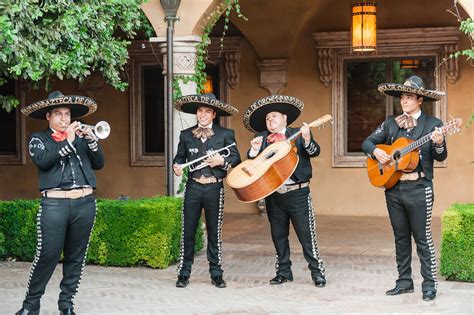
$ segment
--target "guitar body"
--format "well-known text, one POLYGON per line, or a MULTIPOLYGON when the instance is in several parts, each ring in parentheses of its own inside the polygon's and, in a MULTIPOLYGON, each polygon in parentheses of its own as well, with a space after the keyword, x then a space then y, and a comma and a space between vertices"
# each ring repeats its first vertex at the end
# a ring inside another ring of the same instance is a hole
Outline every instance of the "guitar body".
POLYGON ((367 161, 367 169, 370 182, 377 187, 384 187, 387 189, 392 188, 398 181, 403 173, 408 173, 413 171, 417 167, 419 160, 419 155, 418 151, 411 151, 400 157, 400 151, 414 141, 406 138, 399 138, 391 145, 380 144, 376 146, 392 156, 392 160, 382 165, 376 159, 368 158, 367 161))
POLYGON ((299 158, 296 152, 296 148, 288 141, 280 141, 272 144, 263 150, 256 158, 247 160, 241 163, 231 170, 226 179, 227 183, 233 190, 238 199, 244 202, 253 202, 262 199, 276 191, 294 172, 298 164, 299 158))

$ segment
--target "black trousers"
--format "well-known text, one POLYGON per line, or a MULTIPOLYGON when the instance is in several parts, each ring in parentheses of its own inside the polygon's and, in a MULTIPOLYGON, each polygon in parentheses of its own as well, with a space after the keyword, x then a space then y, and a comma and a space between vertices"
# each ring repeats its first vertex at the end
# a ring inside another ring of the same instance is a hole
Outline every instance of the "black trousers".
POLYGON ((76 199, 42 198, 37 218, 37 231, 38 239, 35 257, 31 269, 27 292, 22 307, 28 310, 40 310, 40 299, 44 293, 46 286, 54 271, 63 252, 64 253, 63 276, 60 286, 61 291, 59 296, 58 309, 73 308, 73 301, 79 285, 84 267, 87 249, 92 228, 94 223, 96 211, 96 203, 94 194, 82 198, 76 199))
POLYGON ((223 271, 221 267, 222 253, 222 231, 224 200, 224 194, 223 183, 201 184, 195 182, 190 179, 187 183, 184 198, 184 202, 182 212, 182 231, 180 257, 180 262, 177 269, 178 275, 190 277, 192 266, 194 259, 195 236, 202 209, 204 208, 207 234, 207 257, 209 264, 209 270, 211 277, 222 275, 223 271))
POLYGON ((432 290, 436 290, 437 284, 437 273, 435 252, 431 229, 431 219, 434 197, 432 182, 424 178, 414 181, 400 181, 392 188, 385 191, 387 206, 392 227, 395 239, 396 259, 399 276, 398 275, 397 283, 400 287, 405 288, 413 285, 411 265, 412 244, 411 237, 413 235, 421 265, 421 274, 423 278, 422 287, 422 291, 432 290))
POLYGON ((313 278, 318 275, 326 276, 323 261, 320 256, 317 240, 314 209, 310 193, 309 187, 299 189, 282 194, 276 192, 265 198, 269 222, 270 223, 272 238, 276 251, 277 260, 276 267, 277 274, 287 277, 292 277, 289 240, 289 223, 291 222, 302 246, 304 256, 307 262, 313 278))

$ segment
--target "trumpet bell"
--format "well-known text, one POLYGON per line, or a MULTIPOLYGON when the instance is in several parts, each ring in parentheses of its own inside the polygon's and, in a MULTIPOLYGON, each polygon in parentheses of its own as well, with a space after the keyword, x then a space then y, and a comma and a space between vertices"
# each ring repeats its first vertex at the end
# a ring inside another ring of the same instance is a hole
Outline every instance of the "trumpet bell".
POLYGON ((110 125, 105 121, 100 121, 95 125, 94 132, 99 139, 103 139, 107 138, 110 134, 111 130, 110 125))
POLYGON ((84 130, 89 128, 93 130, 94 134, 100 139, 104 139, 106 138, 110 135, 111 129, 110 124, 105 121, 99 121, 96 125, 92 125, 82 124, 81 123, 80 130, 84 130))

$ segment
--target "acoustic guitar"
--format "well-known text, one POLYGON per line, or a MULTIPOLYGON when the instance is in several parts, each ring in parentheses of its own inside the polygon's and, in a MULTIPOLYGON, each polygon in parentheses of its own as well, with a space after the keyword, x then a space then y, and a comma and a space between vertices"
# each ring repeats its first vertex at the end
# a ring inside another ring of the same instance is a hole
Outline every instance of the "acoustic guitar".
MULTIPOLYGON (((297 154, 297 149, 294 145, 296 138, 302 134, 300 130, 285 140, 273 143, 267 147, 258 155, 253 159, 249 159, 241 163, 231 170, 226 179, 228 185, 232 188, 238 199, 244 202, 253 202, 261 199, 273 193, 292 175, 298 164, 299 158, 297 154)), ((332 121, 331 115, 325 115, 309 124, 311 128, 318 127, 322 128, 327 123, 332 121)))
MULTIPOLYGON (((381 164, 377 159, 367 158, 367 166, 368 176, 371 184, 377 187, 383 187, 387 189, 392 188, 399 180, 403 173, 410 173, 417 167, 419 160, 419 151, 415 150, 431 140, 431 136, 434 131, 415 141, 407 138, 400 138, 390 145, 380 144, 375 147, 382 149, 391 156, 391 160, 383 164, 381 164)), ((440 129, 445 136, 459 132, 463 119, 457 118, 443 125, 440 129)))

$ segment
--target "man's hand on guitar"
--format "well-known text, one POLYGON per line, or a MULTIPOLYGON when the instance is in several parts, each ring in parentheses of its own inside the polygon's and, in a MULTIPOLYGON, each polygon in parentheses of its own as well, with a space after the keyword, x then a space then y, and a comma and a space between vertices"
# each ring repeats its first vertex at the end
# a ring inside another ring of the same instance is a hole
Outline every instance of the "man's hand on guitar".
POLYGON ((441 145, 444 141, 444 136, 440 128, 436 128, 434 132, 431 135, 431 140, 436 144, 441 145))
POLYGON ((260 149, 262 144, 263 138, 264 137, 260 136, 252 139, 250 143, 251 145, 251 149, 258 152, 260 149))
POLYGON ((310 127, 309 126, 307 123, 303 122, 303 126, 300 128, 302 137, 304 139, 305 143, 309 143, 311 139, 310 127))
POLYGON ((380 163, 384 164, 390 161, 391 160, 391 156, 389 155, 383 150, 379 148, 376 148, 373 152, 373 154, 380 163))

